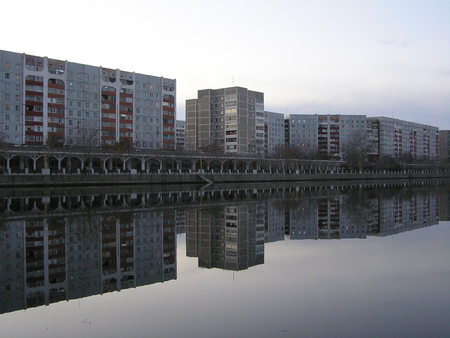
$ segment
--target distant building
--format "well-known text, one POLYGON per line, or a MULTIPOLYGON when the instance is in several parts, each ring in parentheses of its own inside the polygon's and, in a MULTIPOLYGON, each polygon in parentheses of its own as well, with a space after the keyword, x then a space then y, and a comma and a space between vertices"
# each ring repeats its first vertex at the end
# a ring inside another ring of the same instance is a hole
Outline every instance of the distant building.
POLYGON ((264 219, 265 212, 264 204, 252 203, 244 205, 230 205, 223 207, 214 207, 206 209, 188 209, 186 220, 186 249, 188 257, 198 257, 198 263, 199 267, 210 268, 219 268, 229 270, 243 270, 256 265, 264 263, 264 242, 265 232, 264 219))
POLYGON ((199 90, 197 99, 186 100, 186 144, 187 150, 196 151, 209 151, 234 154, 259 155, 264 155, 264 93, 253 91, 240 87, 232 87, 213 90, 211 89, 199 90))
POLYGON ((367 121, 372 122, 376 121, 378 125, 378 151, 380 159, 384 157, 398 159, 403 158, 408 158, 416 160, 426 159, 427 160, 436 160, 438 157, 438 128, 422 124, 386 117, 370 117, 367 121))
POLYGON ((176 80, 106 68, 35 56, 4 51, 0 51, 0 141, 20 145, 46 145, 91 146, 108 145, 123 143, 144 149, 175 149, 175 122, 176 80))
POLYGON ((336 159, 342 159, 355 147, 367 142, 367 120, 365 115, 329 115, 291 114, 286 116, 285 130, 286 134, 286 145, 296 148, 304 154, 312 154, 327 155, 336 159))
POLYGON ((265 118, 264 132, 265 140, 265 154, 269 156, 274 155, 280 147, 284 146, 285 142, 285 137, 284 114, 266 111, 264 112, 265 118))
POLYGON ((175 124, 176 126, 176 132, 175 136, 176 144, 176 149, 179 150, 184 150, 185 148, 186 137, 185 125, 185 121, 179 120, 177 120, 175 124))
POLYGON ((147 211, 104 213, 100 215, 86 215, 51 217, 36 216, 31 219, 5 221, 0 228, 0 313, 2 313, 64 301, 166 281, 177 278, 176 248, 175 210, 147 211))
POLYGON ((442 161, 449 161, 450 159, 450 130, 442 130, 440 131, 439 132, 439 144, 438 148, 439 158, 442 161))

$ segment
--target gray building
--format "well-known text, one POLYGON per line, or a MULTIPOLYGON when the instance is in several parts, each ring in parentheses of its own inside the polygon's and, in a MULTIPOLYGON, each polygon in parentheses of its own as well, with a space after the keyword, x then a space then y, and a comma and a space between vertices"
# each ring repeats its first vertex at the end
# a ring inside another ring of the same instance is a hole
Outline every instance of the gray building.
POLYGON ((93 146, 121 143, 131 144, 138 148, 151 149, 173 149, 175 145, 175 124, 176 80, 119 70, 92 66, 65 61, 5 51, 0 51, 0 137, 2 142, 16 144, 41 145, 93 146))
POLYGON ((422 124, 386 117, 369 117, 368 122, 376 122, 378 125, 378 151, 380 158, 384 157, 397 159, 405 157, 413 159, 419 159, 436 160, 438 157, 438 128, 422 124))
POLYGON ((198 257, 198 266, 206 268, 217 268, 229 270, 244 270, 256 265, 264 263, 265 209, 263 203, 252 203, 244 205, 230 205, 223 207, 214 207, 207 209, 188 209, 186 220, 186 252, 188 257, 198 257))
POLYGON ((183 150, 185 149, 186 137, 186 132, 185 128, 186 124, 185 121, 180 120, 176 120, 176 132, 175 136, 176 148, 178 150, 183 150))
POLYGON ((314 154, 327 155, 337 159, 345 158, 348 153, 351 152, 353 147, 358 146, 367 142, 367 120, 365 115, 329 115, 291 114, 286 116, 285 130, 286 132, 286 145, 296 148, 304 154, 314 154))
POLYGON ((440 131, 439 132, 439 142, 438 149, 439 159, 442 161, 449 161, 450 159, 450 130, 442 130, 440 131))
POLYGON ((269 156, 275 154, 279 148, 285 144, 285 135, 284 114, 266 111, 265 114, 265 126, 264 130, 265 138, 265 154, 269 156))
POLYGON ((198 90, 198 99, 191 99, 186 101, 186 141, 187 149, 193 151, 212 151, 235 154, 264 154, 264 94, 239 87, 230 87, 230 88, 198 90))

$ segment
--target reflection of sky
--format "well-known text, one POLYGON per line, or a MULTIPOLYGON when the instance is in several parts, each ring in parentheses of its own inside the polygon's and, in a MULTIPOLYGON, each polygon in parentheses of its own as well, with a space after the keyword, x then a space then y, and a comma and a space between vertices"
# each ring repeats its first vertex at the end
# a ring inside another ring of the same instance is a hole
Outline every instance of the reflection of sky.
POLYGON ((233 337, 237 336, 282 337, 314 336, 347 337, 389 336, 428 337, 449 336, 450 298, 450 222, 443 222, 438 225, 383 238, 372 237, 362 240, 307 240, 274 242, 265 245, 265 264, 239 272, 197 268, 197 258, 185 258, 185 234, 178 237, 178 280, 63 303, 57 303, 50 306, 20 311, 0 316, 0 337, 76 337, 85 336, 108 337, 233 337))

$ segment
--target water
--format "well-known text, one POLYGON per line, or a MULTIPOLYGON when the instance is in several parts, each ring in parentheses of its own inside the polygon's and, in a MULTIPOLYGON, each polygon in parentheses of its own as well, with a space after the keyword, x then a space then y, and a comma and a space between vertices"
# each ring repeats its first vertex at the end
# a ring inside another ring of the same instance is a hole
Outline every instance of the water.
POLYGON ((317 184, 264 184, 212 186, 205 188, 196 186, 132 187, 53 189, 42 191, 22 189, 0 191, 0 337, 374 337, 444 337, 450 335, 450 224, 449 181, 428 181, 361 184, 357 182, 337 182, 317 184))

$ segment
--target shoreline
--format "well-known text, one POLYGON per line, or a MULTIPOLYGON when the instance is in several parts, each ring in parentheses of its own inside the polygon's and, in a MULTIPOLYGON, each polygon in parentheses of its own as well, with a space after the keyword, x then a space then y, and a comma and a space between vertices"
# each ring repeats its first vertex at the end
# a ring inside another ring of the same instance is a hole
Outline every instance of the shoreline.
POLYGON ((387 180, 442 179, 450 178, 450 173, 445 171, 421 171, 398 172, 387 172, 383 173, 377 172, 347 173, 317 173, 313 174, 299 173, 286 174, 268 173, 212 173, 208 172, 190 173, 126 174, 60 174, 42 175, 38 174, 18 175, 4 175, 0 176, 0 188, 23 187, 69 187, 127 185, 163 185, 167 184, 172 185, 176 184, 180 185, 193 184, 208 185, 229 183, 292 182, 290 183, 310 181, 314 182, 327 181, 347 181, 352 180, 356 181, 387 180))

